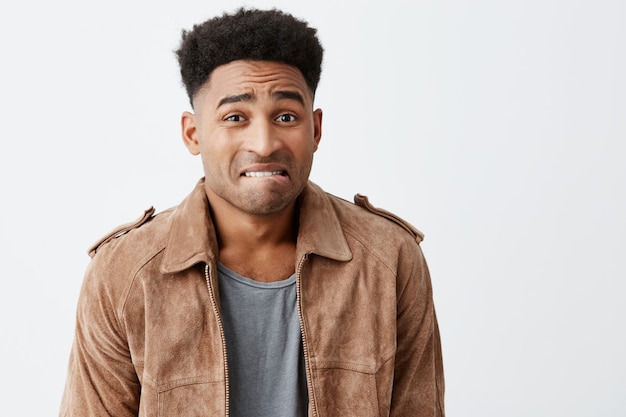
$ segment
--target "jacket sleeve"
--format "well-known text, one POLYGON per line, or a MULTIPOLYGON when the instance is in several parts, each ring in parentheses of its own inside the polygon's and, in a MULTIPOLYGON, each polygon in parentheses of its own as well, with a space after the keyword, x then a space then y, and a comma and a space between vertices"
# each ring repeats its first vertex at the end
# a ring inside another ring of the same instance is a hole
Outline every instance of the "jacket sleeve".
POLYGON ((431 281, 427 265, 419 245, 411 245, 410 253, 401 260, 398 278, 397 337, 397 347, 390 417, 414 416, 419 417, 444 417, 444 382, 440 336, 433 302, 431 281))
POLYGON ((124 290, 116 288, 110 277, 114 273, 97 255, 88 268, 79 297, 76 320, 75 338, 70 355, 66 384, 60 408, 60 417, 106 416, 121 417, 138 416, 140 388, 140 384, 133 365, 125 335, 124 323, 120 320, 121 296, 124 290))

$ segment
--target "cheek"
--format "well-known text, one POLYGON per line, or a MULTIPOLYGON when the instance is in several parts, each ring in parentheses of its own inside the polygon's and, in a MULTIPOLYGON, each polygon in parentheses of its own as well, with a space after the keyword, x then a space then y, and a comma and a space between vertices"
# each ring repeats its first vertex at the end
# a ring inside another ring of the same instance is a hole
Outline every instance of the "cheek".
POLYGON ((205 168, 205 172, 212 175, 222 177, 229 175, 231 176, 238 171, 238 152, 231 146, 218 146, 214 143, 211 147, 205 146, 202 150, 202 161, 205 168))

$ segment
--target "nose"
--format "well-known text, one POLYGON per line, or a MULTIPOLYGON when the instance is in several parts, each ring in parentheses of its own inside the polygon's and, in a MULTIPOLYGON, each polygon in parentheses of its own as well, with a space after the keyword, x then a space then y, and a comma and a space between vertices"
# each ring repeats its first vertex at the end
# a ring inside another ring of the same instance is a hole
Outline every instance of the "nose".
POLYGON ((265 120, 256 120, 250 123, 245 140, 245 147, 247 151, 252 152, 262 157, 268 157, 277 151, 282 148, 283 144, 279 136, 276 128, 271 121, 265 120))

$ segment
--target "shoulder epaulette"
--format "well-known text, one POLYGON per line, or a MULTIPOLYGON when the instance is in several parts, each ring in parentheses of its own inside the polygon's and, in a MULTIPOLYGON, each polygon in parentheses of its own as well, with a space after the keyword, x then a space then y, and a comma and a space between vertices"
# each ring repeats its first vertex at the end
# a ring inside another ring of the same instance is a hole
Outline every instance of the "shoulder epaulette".
POLYGON ((150 207, 144 211, 143 215, 131 222, 120 225, 104 236, 90 247, 88 250, 88 255, 93 258, 93 257, 101 246, 109 242, 114 239, 119 237, 123 235, 131 230, 136 228, 142 225, 152 218, 155 211, 154 207, 150 207))
POLYGON ((414 237, 417 242, 421 242, 424 237, 423 233, 413 226, 407 221, 392 213, 383 209, 374 207, 369 201, 368 197, 357 193, 354 197, 354 201, 356 205, 360 206, 373 213, 383 217, 394 222, 402 227, 414 237))

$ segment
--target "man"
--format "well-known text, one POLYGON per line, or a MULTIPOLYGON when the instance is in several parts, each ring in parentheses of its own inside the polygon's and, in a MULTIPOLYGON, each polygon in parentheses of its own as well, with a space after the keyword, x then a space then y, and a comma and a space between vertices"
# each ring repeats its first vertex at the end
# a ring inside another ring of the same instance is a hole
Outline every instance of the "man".
POLYGON ((139 221, 117 229, 90 250, 91 260, 79 299, 76 333, 61 410, 62 416, 190 416, 275 417, 314 416, 443 416, 443 380, 440 343, 427 267, 418 244, 422 237, 417 230, 392 214, 374 208, 360 195, 354 205, 327 194, 308 180, 313 158, 321 138, 322 110, 312 108, 321 69, 322 50, 313 28, 281 11, 240 10, 233 14, 216 17, 184 33, 178 56, 182 75, 194 112, 182 114, 182 137, 190 153, 201 156, 206 176, 178 207, 156 215, 149 209, 139 221))

